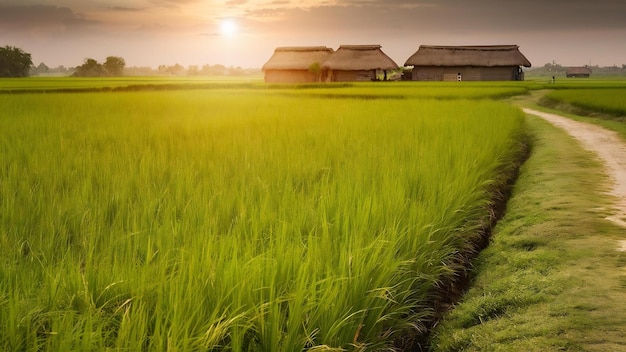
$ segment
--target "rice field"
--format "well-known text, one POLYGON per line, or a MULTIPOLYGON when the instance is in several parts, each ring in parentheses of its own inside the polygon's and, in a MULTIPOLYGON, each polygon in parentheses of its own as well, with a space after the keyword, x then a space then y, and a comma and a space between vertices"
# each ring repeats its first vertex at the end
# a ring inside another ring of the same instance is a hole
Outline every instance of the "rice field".
POLYGON ((88 93, 0 94, 0 245, 4 253, 0 259, 0 350, 28 351, 97 350, 166 351, 289 351, 394 350, 408 345, 423 332, 433 313, 433 299, 441 282, 457 274, 459 254, 468 250, 491 220, 494 194, 514 166, 523 146, 523 113, 505 103, 481 99, 434 99, 409 91, 406 99, 354 99, 360 95, 377 94, 373 87, 346 87, 341 90, 346 99, 334 99, 284 89, 226 89, 88 93))
POLYGON ((622 87, 621 88, 589 89, 568 89, 552 91, 545 97, 554 102, 563 102, 571 105, 575 107, 589 111, 597 112, 617 116, 626 116, 626 88, 622 87))
POLYGON ((465 99, 499 99, 527 93, 531 90, 541 87, 535 83, 521 84, 517 82, 466 82, 461 85, 456 82, 405 82, 393 82, 294 84, 265 84, 260 80, 246 80, 240 77, 156 77, 100 78, 96 80, 88 78, 69 78, 65 77, 53 78, 34 78, 6 79, 0 81, 0 94, 47 93, 122 92, 189 90, 216 90, 242 94, 260 93, 264 95, 269 94, 298 97, 385 99, 465 99))

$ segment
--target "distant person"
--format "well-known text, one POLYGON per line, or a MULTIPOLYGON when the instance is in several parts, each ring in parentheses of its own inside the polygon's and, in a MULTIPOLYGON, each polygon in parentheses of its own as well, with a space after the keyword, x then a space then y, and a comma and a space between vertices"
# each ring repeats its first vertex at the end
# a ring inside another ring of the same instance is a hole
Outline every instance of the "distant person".
POLYGON ((555 84, 555 76, 552 76, 552 82, 551 83, 555 84))

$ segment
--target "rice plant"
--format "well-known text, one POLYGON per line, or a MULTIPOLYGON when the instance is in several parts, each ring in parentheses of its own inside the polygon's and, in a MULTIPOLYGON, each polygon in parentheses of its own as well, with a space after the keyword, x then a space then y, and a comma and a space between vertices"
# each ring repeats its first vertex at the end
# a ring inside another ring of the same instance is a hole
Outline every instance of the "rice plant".
POLYGON ((567 103, 579 108, 589 111, 602 113, 622 117, 626 115, 626 88, 619 88, 573 89, 568 89, 553 91, 547 94, 546 98, 553 101, 567 103))
POLYGON ((248 94, 226 90, 193 91, 0 95, 0 244, 3 251, 0 268, 0 349, 28 351, 121 349, 150 351, 179 350, 244 351, 393 350, 402 339, 420 334, 432 315, 432 296, 440 281, 456 273, 454 257, 471 245, 477 232, 490 218, 491 193, 519 151, 523 113, 501 102, 476 101, 326 99, 308 96, 290 97, 262 91, 248 94))

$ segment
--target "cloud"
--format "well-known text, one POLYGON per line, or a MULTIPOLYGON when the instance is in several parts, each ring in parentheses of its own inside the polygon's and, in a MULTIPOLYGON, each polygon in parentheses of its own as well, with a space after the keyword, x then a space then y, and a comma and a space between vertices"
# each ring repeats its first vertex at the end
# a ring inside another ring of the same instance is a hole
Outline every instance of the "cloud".
POLYGON ((172 5, 184 5, 188 4, 197 3, 201 1, 199 0, 151 0, 152 3, 159 5, 165 5, 163 4, 172 5))
POLYGON ((345 0, 338 4, 318 5, 311 2, 306 6, 293 7, 276 3, 249 9, 245 15, 251 19, 264 20, 271 19, 283 31, 287 29, 300 32, 313 31, 324 33, 336 33, 341 31, 390 33, 397 30, 396 35, 422 35, 431 33, 528 32, 579 30, 626 29, 626 22, 623 15, 626 11, 626 1, 596 0, 592 2, 585 0, 530 0, 512 7, 510 2, 498 0, 485 0, 469 2, 465 0, 424 0, 420 1, 406 0, 345 0))
POLYGON ((0 5, 0 28, 7 31, 28 32, 36 31, 39 32, 63 32, 68 31, 82 27, 86 27, 97 24, 99 22, 86 19, 84 16, 74 13, 71 8, 43 5, 30 5, 26 6, 12 5, 0 5))
POLYGON ((228 0, 230 1, 226 1, 225 5, 228 7, 239 6, 239 5, 243 5, 249 2, 247 1, 249 0, 228 0))
POLYGON ((114 11, 125 12, 143 12, 147 10, 147 8, 133 7, 113 6, 108 8, 114 11))
POLYGON ((101 0, 97 1, 71 0, 0 0, 0 37, 13 44, 45 49, 53 57, 87 55, 92 51, 118 49, 123 57, 126 52, 136 52, 137 57, 158 51, 162 55, 179 55, 183 57, 194 50, 207 50, 204 54, 229 51, 223 47, 230 44, 231 60, 240 59, 264 61, 278 45, 325 45, 335 47, 340 44, 381 44, 386 52, 399 63, 415 51, 420 44, 462 45, 467 44, 521 44, 525 54, 534 50, 538 53, 552 51, 548 54, 559 61, 559 53, 581 51, 584 56, 601 49, 622 61, 623 51, 617 51, 626 36, 626 1, 604 0, 528 0, 516 3, 500 0, 224 0, 217 1, 197 0, 101 0), (241 30, 237 37, 226 41, 217 32, 217 20, 227 17, 236 19, 241 30), (233 49, 237 44, 241 55, 233 49))

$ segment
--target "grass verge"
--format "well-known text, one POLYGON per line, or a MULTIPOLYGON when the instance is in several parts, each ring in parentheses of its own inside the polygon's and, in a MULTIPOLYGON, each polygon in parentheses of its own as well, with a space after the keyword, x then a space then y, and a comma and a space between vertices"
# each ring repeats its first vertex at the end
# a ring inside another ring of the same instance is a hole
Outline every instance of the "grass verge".
POLYGON ((626 116, 617 116, 581 108, 570 104, 549 99, 544 97, 539 100, 538 104, 544 110, 566 116, 575 120, 595 124, 617 132, 626 141, 626 116))
POLYGON ((505 216, 496 227, 491 245, 481 253, 476 262, 476 274, 472 287, 455 309, 448 314, 434 330, 430 349, 437 351, 626 351, 626 253, 617 251, 624 231, 604 219, 609 199, 601 195, 602 185, 606 183, 599 164, 591 153, 583 150, 568 135, 536 117, 528 116, 527 125, 534 138, 532 156, 522 168, 505 216))

